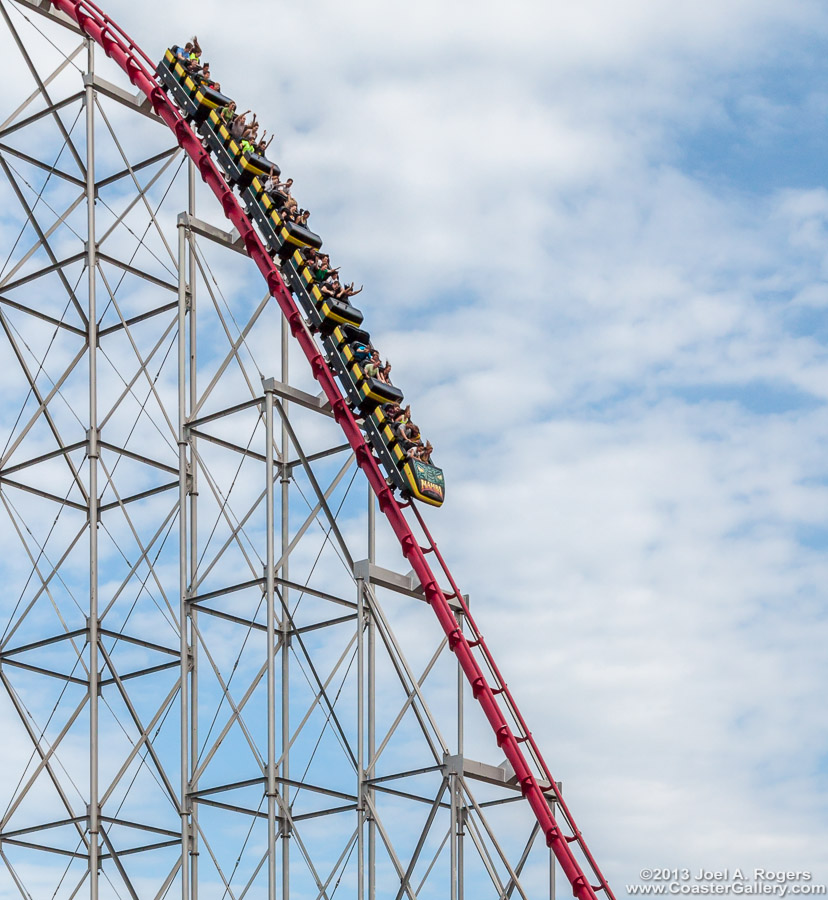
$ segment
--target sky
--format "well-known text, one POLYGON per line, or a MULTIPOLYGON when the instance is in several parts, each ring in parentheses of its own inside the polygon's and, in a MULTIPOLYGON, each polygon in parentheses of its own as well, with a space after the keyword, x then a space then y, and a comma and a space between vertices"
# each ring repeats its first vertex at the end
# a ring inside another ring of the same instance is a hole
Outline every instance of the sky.
POLYGON ((806 870, 828 885, 828 600, 826 596, 828 391, 826 122, 828 13, 818 2, 725 0, 678 5, 659 0, 487 3, 316 2, 313 7, 205 0, 198 7, 147 0, 140 7, 118 0, 105 8, 153 58, 197 32, 215 78, 277 135, 272 150, 346 276, 365 286, 362 308, 447 476, 447 503, 428 520, 543 751, 617 897, 626 896, 643 868, 806 870))

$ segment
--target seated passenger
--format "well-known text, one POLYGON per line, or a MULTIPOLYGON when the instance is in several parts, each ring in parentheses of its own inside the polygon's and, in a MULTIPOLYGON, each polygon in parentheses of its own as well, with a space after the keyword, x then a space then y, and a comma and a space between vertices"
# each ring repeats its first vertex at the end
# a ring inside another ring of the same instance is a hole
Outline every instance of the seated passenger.
POLYGON ((372 353, 372 348, 363 342, 358 341, 353 343, 350 345, 354 357, 356 361, 361 363, 369 359, 372 353))
POLYGON ((240 142, 240 148, 243 153, 254 153, 255 149, 254 145, 246 138, 242 138, 240 142))
POLYGON ((341 288, 338 275, 334 270, 319 286, 320 291, 324 297, 333 298, 335 297, 341 288))
POLYGON ((302 210, 295 216, 294 220, 297 224, 306 227, 310 213, 309 210, 302 210))
POLYGON ((372 377, 386 384, 390 384, 389 375, 391 368, 391 364, 387 362, 383 365, 381 359, 377 350, 373 350, 370 359, 363 366, 363 370, 366 376, 372 377))
POLYGON ((202 51, 198 42, 197 36, 194 36, 193 41, 185 45, 185 49, 188 53, 188 58, 184 66, 191 75, 196 75, 201 69, 200 59, 202 51))
POLYGON ((330 276, 338 273, 338 269, 331 268, 330 263, 330 259, 328 254, 317 254, 317 258, 311 268, 311 272, 316 283, 322 283, 330 276))
POLYGON ((383 411, 386 416, 394 427, 404 424, 407 424, 410 420, 410 404, 404 410, 397 403, 388 403, 383 406, 383 411))
POLYGON ((294 198, 288 193, 285 198, 284 211, 285 216, 292 221, 294 221, 299 212, 298 204, 294 198))
MULTIPOLYGON (((277 196, 273 198, 285 204, 292 200, 291 195, 291 190, 293 183, 293 179, 289 177, 286 181, 281 183, 277 196)), ((295 201, 293 201, 294 205, 295 201)))
POLYGON ((428 465, 432 465, 432 457, 433 447, 429 441, 425 446, 420 445, 417 457, 420 461, 428 465))
POLYGON ((231 126, 233 121, 237 115, 237 107, 235 101, 230 101, 230 103, 222 108, 218 114, 221 121, 227 127, 231 126))
POLYGON ((210 73, 210 63, 205 62, 198 76, 199 79, 203 85, 213 90, 220 92, 220 84, 212 80, 210 73))
POLYGON ((266 130, 262 136, 256 144, 256 153, 264 157, 268 148, 272 142, 275 136, 271 136, 269 140, 265 140, 266 130))
POLYGON ((247 127, 246 118, 248 112, 235 116, 232 122, 230 129, 231 137, 237 141, 241 140, 245 133, 247 127))
POLYGON ((351 283, 341 288, 336 298, 345 301, 343 302, 348 302, 350 297, 355 296, 363 290, 364 286, 362 286, 358 289, 354 289, 354 282, 351 283))
POLYGON ((404 449, 406 449, 421 439, 419 428, 410 420, 405 423, 399 425, 395 429, 404 449))
POLYGON ((281 194, 282 183, 277 175, 273 166, 271 166, 270 172, 263 184, 263 189, 268 195, 281 194))

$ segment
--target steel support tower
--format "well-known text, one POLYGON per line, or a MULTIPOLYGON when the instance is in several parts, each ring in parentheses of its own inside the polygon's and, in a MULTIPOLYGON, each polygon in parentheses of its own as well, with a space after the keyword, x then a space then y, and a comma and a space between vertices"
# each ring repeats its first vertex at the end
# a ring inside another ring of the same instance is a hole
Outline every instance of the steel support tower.
MULTIPOLYGON (((555 841, 583 846, 578 829, 568 838, 543 830, 536 803, 569 822, 568 810, 541 760, 531 792, 508 759, 513 736, 499 731, 497 743, 475 701, 484 690, 452 650, 486 646, 469 617, 468 602, 444 570, 440 586, 410 571, 393 535, 377 526, 377 499, 358 469, 360 448, 344 438, 337 410, 294 345, 296 332, 251 262, 250 243, 202 185, 206 170, 182 152, 184 137, 106 56, 134 45, 94 7, 25 0, 0 0, 6 68, 14 85, 0 105, 0 158, 4 195, 0 314, 4 384, 0 464, 4 559, 0 627, 4 782, 0 791, 0 898, 34 898, 387 898, 555 897, 555 841), (454 631, 435 624, 429 591, 448 597, 454 631)), ((564 853, 563 870, 581 897, 595 890, 573 876, 564 853)), ((511 698, 494 667, 494 693, 511 698)))

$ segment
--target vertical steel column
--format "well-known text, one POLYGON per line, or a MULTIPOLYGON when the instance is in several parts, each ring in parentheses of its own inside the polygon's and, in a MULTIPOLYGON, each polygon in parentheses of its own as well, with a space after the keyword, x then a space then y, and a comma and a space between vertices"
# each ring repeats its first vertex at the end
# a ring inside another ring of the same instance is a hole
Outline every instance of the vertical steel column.
MULTIPOLYGON (((374 756, 376 751, 375 715, 376 683, 376 638, 374 618, 369 603, 367 614, 367 670, 368 692, 367 729, 367 751, 369 762, 367 778, 372 779, 375 774, 374 756)), ((376 823, 372 816, 368 822, 368 890, 369 900, 376 900, 376 823)), ((368 491, 368 559, 370 564, 375 562, 376 501, 374 493, 369 484, 368 491)), ((373 787, 369 787, 368 792, 372 802, 374 797, 373 787)))
POLYGON ((180 638, 180 804, 181 826, 181 900, 190 900, 190 826, 189 819, 190 761, 189 752, 190 730, 188 692, 190 658, 188 634, 187 502, 187 452, 186 361, 187 353, 186 330, 187 287, 185 258, 187 237, 184 224, 179 218, 178 227, 178 388, 179 423, 178 447, 179 451, 179 570, 180 612, 179 616, 180 638))
POLYGON ((456 777, 453 772, 449 777, 450 803, 450 900, 458 900, 457 895, 458 870, 457 857, 457 838, 458 816, 458 807, 456 797, 456 777))
POLYGON ((97 367, 96 250, 94 136, 94 41, 87 39, 87 71, 85 75, 86 149, 86 188, 87 222, 86 262, 88 278, 88 335, 89 419, 88 442, 89 472, 89 613, 88 620, 89 674, 90 776, 88 817, 90 837, 89 860, 90 886, 90 900, 97 900, 99 893, 99 777, 98 773, 99 753, 99 715, 98 700, 100 687, 98 647, 99 640, 98 601, 98 527, 99 523, 98 478, 97 367))
POLYGON ((274 439, 273 428, 274 396, 271 382, 265 382, 266 475, 266 563, 265 580, 266 584, 267 626, 267 750, 266 773, 268 854, 268 900, 276 900, 277 895, 276 886, 276 812, 277 806, 276 757, 276 715, 275 711, 276 693, 275 650, 276 625, 275 598, 275 523, 273 470, 274 466, 274 439))
MULTIPOLYGON (((549 852, 549 900, 555 900, 556 894, 556 859, 554 853, 550 847, 549 852)), ((555 816, 556 812, 555 808, 556 804, 553 799, 550 803, 550 807, 553 817, 555 816)), ((561 785, 559 781, 558 786, 560 790, 561 785)))
MULTIPOLYGON (((189 232, 189 307, 189 395, 188 418, 197 405, 197 333, 196 280, 197 272, 194 234, 189 232)), ((189 545, 190 561, 188 597, 192 595, 196 582, 198 559, 197 500, 198 496, 198 467, 196 451, 196 437, 190 433, 189 437, 191 462, 189 492, 189 545)), ((198 754, 198 699, 199 677, 197 640, 190 641, 190 791, 198 791, 198 785, 193 776, 197 768, 198 754)), ((190 863, 192 900, 197 900, 199 891, 198 866, 199 851, 198 820, 198 805, 193 803, 190 813, 190 863)), ((188 165, 188 213, 192 218, 195 214, 196 167, 191 160, 188 165)), ((188 604, 188 610, 191 635, 195 634, 198 624, 198 609, 196 604, 188 604)))
POLYGON ((365 581, 359 577, 356 582, 357 594, 357 811, 358 821, 357 844, 357 900, 364 900, 365 892, 365 805, 364 793, 366 788, 364 751, 365 737, 365 709, 364 696, 365 688, 364 653, 365 581))
MULTIPOLYGON (((290 670, 289 663, 290 641, 289 594, 286 583, 289 577, 288 549, 289 545, 289 490, 290 470, 288 466, 289 452, 289 435, 286 421, 288 405, 284 400, 284 413, 282 420, 280 481, 281 485, 281 553, 283 560, 280 573, 283 582, 281 596, 283 607, 281 621, 281 707, 282 795, 283 800, 281 833, 282 839, 282 900, 289 900, 290 886, 290 824, 288 815, 290 806, 290 788, 287 782, 290 777, 290 726, 289 705, 290 701, 289 680, 290 670)), ((289 376, 289 349, 291 337, 287 320, 283 316, 281 323, 281 382, 287 385, 289 376)))
MULTIPOLYGON (((462 797, 459 778, 453 771, 449 776, 450 806, 450 900, 460 900, 462 893, 462 836, 462 824, 460 804, 462 797)), ((464 750, 464 673, 458 660, 457 671, 457 753, 462 762, 464 750)), ((456 617, 460 631, 463 632, 464 620, 462 612, 457 612, 456 617)))

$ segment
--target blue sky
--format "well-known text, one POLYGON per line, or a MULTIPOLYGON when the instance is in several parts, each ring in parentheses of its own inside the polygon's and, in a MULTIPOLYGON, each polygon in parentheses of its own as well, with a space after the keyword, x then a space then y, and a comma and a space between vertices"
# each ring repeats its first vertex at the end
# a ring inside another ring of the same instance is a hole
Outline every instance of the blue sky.
MULTIPOLYGON (((643 866, 810 869, 818 883, 828 883, 828 720, 825 701, 828 635, 826 491, 828 246, 826 10, 813 2, 719 0, 680 7, 658 0, 553 4, 524 0, 514 5, 361 2, 294 8, 239 1, 234 7, 266 28, 224 31, 225 4, 208 0, 199 6, 198 35, 222 87, 276 131, 275 155, 344 272, 366 286, 361 304, 446 473, 449 501, 430 520, 501 665, 618 896, 643 866)), ((154 57, 196 28, 192 9, 146 0, 141 14, 121 0, 106 8, 154 57)))

